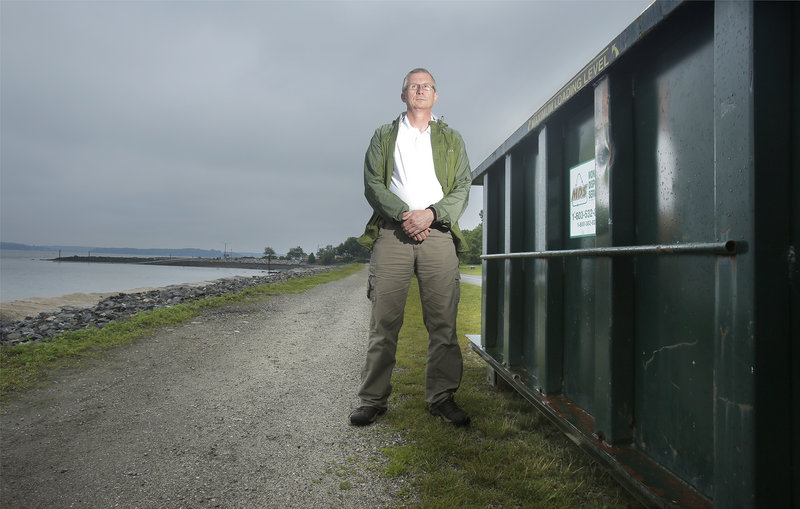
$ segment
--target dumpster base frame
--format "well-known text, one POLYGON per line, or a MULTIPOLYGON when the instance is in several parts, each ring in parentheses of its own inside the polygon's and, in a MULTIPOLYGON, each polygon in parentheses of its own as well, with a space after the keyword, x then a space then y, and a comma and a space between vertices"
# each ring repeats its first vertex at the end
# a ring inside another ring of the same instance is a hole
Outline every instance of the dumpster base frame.
POLYGON ((480 336, 469 335, 470 346, 488 365, 494 372, 552 422, 574 443, 587 453, 640 502, 649 507, 688 508, 707 509, 713 507, 712 501, 670 472, 659 465, 632 445, 609 445, 594 433, 594 418, 563 395, 547 396, 527 385, 523 376, 528 374, 515 371, 498 360, 480 344, 480 336))

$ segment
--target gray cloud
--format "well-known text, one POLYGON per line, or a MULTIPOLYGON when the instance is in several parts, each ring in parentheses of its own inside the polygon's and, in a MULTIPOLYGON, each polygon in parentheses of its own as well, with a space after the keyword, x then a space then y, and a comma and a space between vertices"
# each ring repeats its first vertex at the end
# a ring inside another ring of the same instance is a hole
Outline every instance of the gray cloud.
MULTIPOLYGON (((119 247, 198 247, 258 252, 269 244, 280 253, 300 244, 307 252, 360 234, 370 211, 363 198, 361 172, 364 150, 375 127, 402 112, 399 85, 406 70, 422 65, 434 71, 441 93, 435 111, 463 133, 473 167, 477 165, 647 6, 644 1, 588 2, 349 2, 7 1, 0 3, 0 232, 3 241, 119 247)), ((477 224, 481 197, 479 188, 461 224, 469 229, 477 224)))

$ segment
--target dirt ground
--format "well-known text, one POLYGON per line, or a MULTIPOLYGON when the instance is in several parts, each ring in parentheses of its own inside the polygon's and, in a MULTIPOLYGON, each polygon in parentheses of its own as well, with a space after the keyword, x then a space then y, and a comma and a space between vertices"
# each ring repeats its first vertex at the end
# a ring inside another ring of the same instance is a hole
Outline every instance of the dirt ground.
POLYGON ((164 329, 129 346, 116 348, 79 368, 57 372, 45 387, 30 390, 0 409, 0 507, 10 508, 122 507, 126 508, 219 507, 263 508, 302 507, 381 507, 407 504, 415 497, 407 479, 387 479, 380 476, 385 460, 379 449, 403 440, 381 423, 362 429, 347 424, 349 410, 358 403, 355 394, 366 347, 369 304, 366 298, 366 270, 349 277, 299 294, 211 310, 182 326, 164 329))

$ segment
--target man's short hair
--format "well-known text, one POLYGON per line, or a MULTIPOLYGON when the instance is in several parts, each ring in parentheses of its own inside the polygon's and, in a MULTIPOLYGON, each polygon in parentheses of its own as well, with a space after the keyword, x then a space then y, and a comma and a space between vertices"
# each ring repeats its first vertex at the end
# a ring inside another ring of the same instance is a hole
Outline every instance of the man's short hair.
POLYGON ((426 73, 430 75, 433 82, 434 90, 438 89, 435 80, 431 72, 424 68, 415 68, 407 73, 403 81, 402 88, 401 92, 406 92, 409 83, 408 83, 410 75, 417 73, 426 73))

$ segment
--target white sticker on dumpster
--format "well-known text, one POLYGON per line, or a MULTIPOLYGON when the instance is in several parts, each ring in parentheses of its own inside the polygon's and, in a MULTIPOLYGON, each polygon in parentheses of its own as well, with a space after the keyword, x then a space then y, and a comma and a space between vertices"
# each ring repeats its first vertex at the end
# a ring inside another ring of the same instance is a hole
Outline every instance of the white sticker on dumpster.
POLYGON ((596 235, 595 202, 595 160, 590 160, 570 169, 570 238, 592 236, 596 235))

